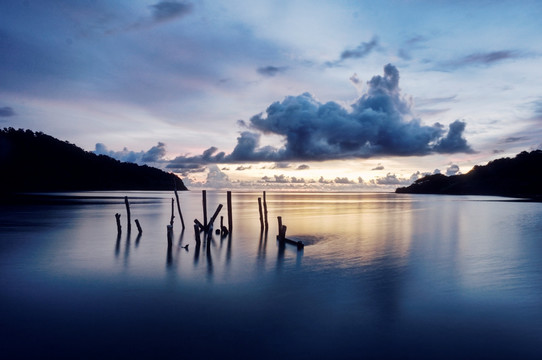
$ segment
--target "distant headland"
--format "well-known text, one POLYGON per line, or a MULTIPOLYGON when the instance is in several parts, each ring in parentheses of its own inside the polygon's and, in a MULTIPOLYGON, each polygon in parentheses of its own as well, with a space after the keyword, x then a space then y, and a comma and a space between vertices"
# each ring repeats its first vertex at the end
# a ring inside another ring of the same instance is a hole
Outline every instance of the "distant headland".
POLYGON ((451 176, 447 176, 440 174, 429 175, 417 180, 409 186, 396 189, 396 193, 425 194, 477 195, 490 195, 527 198, 542 199, 542 150, 537 150, 530 152, 523 152, 512 158, 503 158, 492 161, 483 166, 476 166, 466 174, 451 176))
POLYGON ((0 180, 0 193, 37 192, 72 191, 113 190, 171 190, 175 187, 179 190, 187 190, 186 186, 177 175, 144 165, 142 166, 131 163, 124 163, 104 155, 98 155, 86 151, 68 142, 59 140, 43 133, 20 129, 6 128, 0 131, 0 166, 2 173, 0 180))

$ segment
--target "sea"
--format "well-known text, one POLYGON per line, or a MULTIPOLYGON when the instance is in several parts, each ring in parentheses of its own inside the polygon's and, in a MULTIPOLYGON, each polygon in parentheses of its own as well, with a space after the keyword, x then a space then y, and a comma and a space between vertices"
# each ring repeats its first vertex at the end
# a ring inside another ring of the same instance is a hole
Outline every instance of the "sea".
POLYGON ((382 193, 265 192, 268 227, 261 227, 258 197, 263 202, 263 192, 232 191, 232 212, 228 215, 226 191, 206 191, 207 221, 222 203, 213 227, 228 226, 228 216, 234 221, 230 233, 205 235, 194 230, 194 219, 204 222, 202 190, 179 192, 183 222, 174 203, 173 230, 169 246, 167 225, 171 224, 173 192, 83 192, 46 194, 23 202, 0 205, 0 353, 4 359, 416 359, 542 359, 542 203, 504 197, 425 195, 382 193), (279 215, 287 227, 286 238, 304 243, 303 249, 277 240, 279 215), (125 196, 130 206, 132 231, 128 232, 125 196), (119 235, 115 216, 118 212, 122 229, 119 235), (139 221, 143 233, 137 231, 134 219, 139 221))

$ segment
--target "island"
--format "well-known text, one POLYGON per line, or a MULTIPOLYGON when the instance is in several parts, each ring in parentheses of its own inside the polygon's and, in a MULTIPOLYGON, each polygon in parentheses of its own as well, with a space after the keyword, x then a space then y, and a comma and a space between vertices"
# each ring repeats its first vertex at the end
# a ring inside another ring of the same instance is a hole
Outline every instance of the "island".
POLYGON ((486 165, 478 165, 466 174, 447 176, 440 174, 429 175, 419 179, 409 186, 397 188, 395 193, 424 194, 476 195, 490 195, 525 198, 531 198, 537 200, 542 200, 542 149, 529 152, 524 151, 512 158, 502 158, 491 161, 486 165))
POLYGON ((23 129, 5 128, 0 131, 0 166, 2 173, 0 180, 0 193, 7 194, 36 192, 127 190, 174 190, 188 190, 181 179, 173 173, 168 173, 159 169, 143 165, 121 162, 105 155, 98 155, 84 150, 71 143, 59 140, 43 133, 23 129))

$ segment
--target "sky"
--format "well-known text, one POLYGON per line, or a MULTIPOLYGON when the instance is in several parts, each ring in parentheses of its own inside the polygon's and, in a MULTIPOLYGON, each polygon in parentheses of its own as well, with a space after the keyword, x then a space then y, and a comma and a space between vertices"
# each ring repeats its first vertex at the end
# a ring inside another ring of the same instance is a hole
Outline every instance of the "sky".
POLYGON ((176 1, 38 0, 0 2, 0 126, 40 131, 99 154, 156 167, 178 174, 189 188, 224 188, 362 191, 391 191, 430 173, 459 174, 497 158, 542 148, 542 1, 294 1, 176 1))

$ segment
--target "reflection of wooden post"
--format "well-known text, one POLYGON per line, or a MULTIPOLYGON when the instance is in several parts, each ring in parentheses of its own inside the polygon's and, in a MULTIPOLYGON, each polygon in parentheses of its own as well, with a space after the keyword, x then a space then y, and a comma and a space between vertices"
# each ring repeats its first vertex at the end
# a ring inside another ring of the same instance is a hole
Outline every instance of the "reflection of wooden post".
POLYGON ((167 225, 167 234, 168 248, 172 246, 173 230, 173 226, 171 225, 167 225))
POLYGON ((170 225, 173 226, 174 218, 174 200, 172 197, 171 202, 171 216, 170 225))
POLYGON ((121 224, 120 220, 121 214, 117 213, 115 215, 117 227, 118 234, 120 235, 122 231, 121 228, 121 224))
POLYGON ((135 223, 138 229, 138 233, 140 234, 142 233, 142 229, 141 227, 138 219, 135 219, 135 223))
POLYGON ((202 198, 203 212, 204 222, 203 224, 206 229, 207 227, 207 209, 206 194, 206 190, 202 190, 202 198))
POLYGON ((182 215, 179 198, 177 190, 175 185, 174 191, 177 203, 177 208, 181 222, 182 226, 183 231, 185 228, 184 220, 182 215))
POLYGON ((269 226, 268 221, 268 213, 266 199, 266 193, 267 192, 263 191, 263 204, 265 220, 265 229, 267 230, 269 226))
POLYGON ((264 227, 263 215, 262 208, 262 200, 259 196, 258 200, 259 210, 259 217, 261 228, 262 231, 264 227))
POLYGON ((196 224, 194 224, 195 238, 197 244, 199 245, 201 241, 200 237, 200 233, 199 226, 196 224))
POLYGON ((232 208, 231 191, 227 191, 227 202, 228 220, 228 229, 231 234, 233 226, 232 212, 232 208))
POLYGON ((127 213, 127 232, 130 233, 131 231, 131 218, 130 207, 129 203, 128 198, 129 197, 125 196, 125 202, 127 213))

